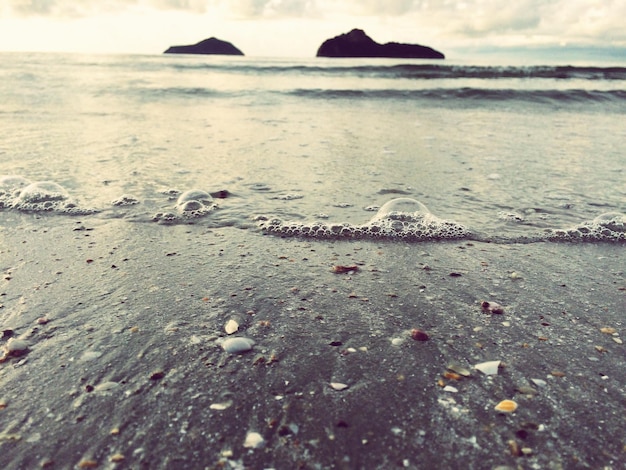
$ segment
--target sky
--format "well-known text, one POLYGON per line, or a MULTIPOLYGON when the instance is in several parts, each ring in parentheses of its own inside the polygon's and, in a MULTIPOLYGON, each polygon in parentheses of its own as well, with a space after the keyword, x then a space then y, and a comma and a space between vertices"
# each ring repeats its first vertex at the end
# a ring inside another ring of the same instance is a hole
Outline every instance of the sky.
POLYGON ((449 55, 449 51, 469 49, 496 50, 503 48, 613 48, 626 60, 626 0, 306 0, 0 0, 0 51, 53 51, 57 52, 159 54, 172 45, 192 44, 212 36, 231 42, 249 56, 272 57, 314 57, 318 47, 324 40, 359 27, 377 42, 399 41, 430 46, 449 55))

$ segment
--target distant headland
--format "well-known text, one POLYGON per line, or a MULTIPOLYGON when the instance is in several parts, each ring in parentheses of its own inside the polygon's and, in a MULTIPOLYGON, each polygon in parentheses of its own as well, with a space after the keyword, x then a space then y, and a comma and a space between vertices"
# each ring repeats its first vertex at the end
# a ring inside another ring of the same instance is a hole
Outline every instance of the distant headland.
POLYGON ((221 40, 214 37, 212 37, 192 45, 174 46, 169 47, 164 53, 167 54, 203 54, 226 55, 235 55, 244 56, 243 52, 233 45, 232 43, 221 40))
POLYGON ((408 58, 431 59, 445 59, 444 54, 429 47, 415 44, 408 44, 392 42, 381 44, 376 42, 368 36, 363 30, 358 29, 354 29, 349 32, 324 41, 317 51, 317 57, 352 58, 408 58))

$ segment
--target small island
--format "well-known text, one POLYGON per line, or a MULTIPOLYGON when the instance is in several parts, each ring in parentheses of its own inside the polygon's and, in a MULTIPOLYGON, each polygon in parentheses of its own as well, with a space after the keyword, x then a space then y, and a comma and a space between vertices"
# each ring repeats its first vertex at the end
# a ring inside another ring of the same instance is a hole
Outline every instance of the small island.
POLYGON ((431 59, 445 59, 444 54, 429 47, 415 44, 408 44, 392 42, 381 44, 376 42, 368 36, 363 30, 358 29, 354 29, 349 32, 324 41, 317 51, 317 57, 350 58, 408 58, 431 59))
POLYGON ((232 43, 215 38, 215 36, 192 45, 172 46, 167 49, 163 54, 202 54, 225 55, 235 55, 244 56, 243 52, 233 45, 232 43))

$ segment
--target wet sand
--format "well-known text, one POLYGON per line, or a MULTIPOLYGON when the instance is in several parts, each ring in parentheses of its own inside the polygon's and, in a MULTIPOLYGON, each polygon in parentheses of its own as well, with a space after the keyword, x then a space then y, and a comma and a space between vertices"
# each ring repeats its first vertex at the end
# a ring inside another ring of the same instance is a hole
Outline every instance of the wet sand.
POLYGON ((112 219, 51 217, 2 213, 0 324, 4 348, 13 337, 29 344, 23 355, 6 357, 0 365, 0 449, 5 469, 59 468, 198 469, 208 468, 345 469, 427 468, 530 469, 620 468, 626 456, 625 420, 624 317, 626 310, 626 280, 623 244, 545 243, 502 245, 467 241, 414 243, 356 240, 342 241, 286 239, 233 228, 211 230, 199 225, 163 226, 112 219), (253 351, 230 355, 218 344, 231 317, 241 324, 236 335, 254 339, 253 351), (497 375, 487 376, 472 367, 480 362, 502 360, 497 375), (505 399, 515 400, 519 408, 508 415, 493 408, 505 399), (497 302, 504 307, 504 314, 484 313, 481 301, 497 302), (468 377, 447 371, 452 363, 471 372, 468 377), (427 332, 427 341, 413 340, 411 329, 427 332), (332 266, 355 266, 359 269, 336 274, 332 266))

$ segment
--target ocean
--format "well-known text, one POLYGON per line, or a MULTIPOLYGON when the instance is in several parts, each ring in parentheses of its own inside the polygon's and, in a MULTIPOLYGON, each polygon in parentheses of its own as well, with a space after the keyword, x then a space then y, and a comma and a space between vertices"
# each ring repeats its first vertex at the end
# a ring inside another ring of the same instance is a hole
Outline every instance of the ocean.
POLYGON ((285 235, 407 238, 418 240, 448 237, 446 222, 460 227, 453 235, 507 243, 546 239, 624 241, 626 194, 623 144, 626 139, 626 68, 613 64, 557 65, 474 65, 444 61, 341 59, 275 59, 208 56, 3 54, 0 72, 0 198, 5 218, 15 211, 56 216, 70 213, 162 224, 191 223, 217 228, 225 226, 264 230, 285 235), (378 209, 398 197, 406 220, 391 223, 386 213, 377 214, 378 209), (214 197, 183 206, 189 195, 178 204, 178 197, 194 189, 214 197))

